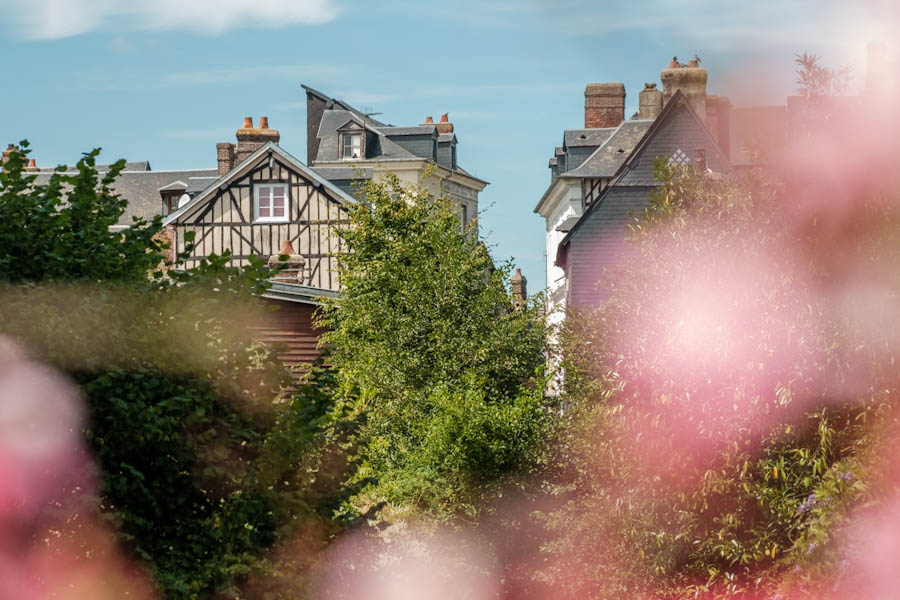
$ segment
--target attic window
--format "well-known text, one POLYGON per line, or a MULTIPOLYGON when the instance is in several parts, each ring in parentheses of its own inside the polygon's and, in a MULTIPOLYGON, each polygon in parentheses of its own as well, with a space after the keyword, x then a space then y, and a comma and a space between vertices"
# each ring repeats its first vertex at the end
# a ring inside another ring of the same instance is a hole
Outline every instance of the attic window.
POLYGON ((288 222, 288 217, 287 209, 288 205, 288 193, 286 184, 258 184, 254 186, 254 222, 288 222))
POLYGON ((673 152, 668 161, 669 164, 672 165, 681 166, 689 164, 692 160, 679 148, 673 152))
POLYGON ((361 158, 361 134, 355 133, 344 133, 342 136, 342 158, 347 159, 357 159, 361 158))

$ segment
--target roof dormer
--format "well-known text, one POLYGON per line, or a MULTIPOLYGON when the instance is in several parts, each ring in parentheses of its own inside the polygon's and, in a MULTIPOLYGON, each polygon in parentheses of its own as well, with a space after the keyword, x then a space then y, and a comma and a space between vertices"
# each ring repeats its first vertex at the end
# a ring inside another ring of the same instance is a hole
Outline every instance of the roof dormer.
POLYGON ((354 119, 350 119, 343 125, 337 129, 339 146, 339 157, 343 160, 356 160, 366 158, 366 128, 354 119))

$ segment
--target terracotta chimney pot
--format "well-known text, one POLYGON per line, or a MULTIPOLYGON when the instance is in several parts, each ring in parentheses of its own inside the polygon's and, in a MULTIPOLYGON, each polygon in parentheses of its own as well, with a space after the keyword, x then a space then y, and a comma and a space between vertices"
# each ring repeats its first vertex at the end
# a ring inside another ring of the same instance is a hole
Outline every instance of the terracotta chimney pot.
POLYGON ((427 116, 425 120, 424 124, 433 124, 433 120, 432 116, 427 116))
POLYGON ((269 128, 268 121, 268 117, 266 116, 261 116, 259 120, 259 129, 267 129, 269 128))
POLYGON ((281 245, 280 254, 285 255, 293 255, 295 254, 294 250, 290 241, 284 240, 281 245))
POLYGON ((441 123, 447 123, 449 122, 448 113, 445 113, 441 115, 440 120, 441 123))
POLYGON ((249 117, 249 116, 244 118, 243 130, 244 129, 251 129, 253 128, 253 124, 252 117, 249 117))
POLYGON ((30 159, 28 166, 28 170, 37 170, 36 161, 35 159, 30 159))

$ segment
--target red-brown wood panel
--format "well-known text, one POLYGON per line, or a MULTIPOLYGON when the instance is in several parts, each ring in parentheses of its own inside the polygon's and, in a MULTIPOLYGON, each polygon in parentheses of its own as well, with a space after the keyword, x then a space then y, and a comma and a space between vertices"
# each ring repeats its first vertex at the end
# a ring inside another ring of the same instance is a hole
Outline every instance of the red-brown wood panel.
POLYGON ((278 309, 267 313, 264 324, 256 329, 258 338, 265 343, 285 346, 277 356, 288 366, 293 366, 304 363, 311 363, 321 355, 317 347, 319 337, 324 330, 313 327, 313 314, 316 308, 312 305, 264 298, 265 302, 276 305, 278 309))

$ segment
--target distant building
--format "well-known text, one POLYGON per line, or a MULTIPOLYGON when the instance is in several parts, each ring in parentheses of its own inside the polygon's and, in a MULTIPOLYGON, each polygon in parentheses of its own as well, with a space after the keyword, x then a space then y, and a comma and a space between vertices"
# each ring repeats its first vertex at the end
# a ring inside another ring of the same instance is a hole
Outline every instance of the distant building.
MULTIPOLYGON (((195 194, 207 187, 218 176, 215 169, 152 170, 149 161, 127 162, 120 174, 111 186, 113 191, 129 201, 115 228, 123 229, 131 225, 134 217, 140 217, 149 221, 158 215, 166 215, 175 210, 185 195, 195 194)), ((38 184, 46 183, 56 168, 37 167, 35 159, 31 159, 30 166, 25 170, 36 173, 38 184)), ((96 165, 97 173, 104 174, 108 172, 111 165, 96 165)), ((77 172, 71 168, 63 174, 72 175, 77 172)), ((6 152, 16 148, 11 145, 6 152)))
POLYGON ((404 183, 425 187, 433 194, 446 196, 459 206, 461 221, 468 225, 477 215, 479 194, 488 183, 462 168, 458 161, 458 142, 453 125, 445 113, 436 124, 431 117, 426 117, 422 124, 411 126, 397 126, 384 123, 338 99, 332 98, 304 84, 307 97, 307 163, 321 175, 348 193, 354 193, 353 183, 369 179, 380 179, 387 171, 395 174, 404 183))
POLYGON ((652 173, 654 160, 658 157, 680 164, 690 164, 722 173, 731 169, 727 149, 730 143, 731 106, 727 98, 706 94, 707 72, 694 61, 685 66, 674 62, 661 72, 662 90, 650 82, 639 94, 639 111, 629 119, 625 120, 625 89, 622 83, 588 84, 585 91, 584 128, 564 131, 562 146, 556 148, 549 162, 551 182, 534 210, 546 220, 546 238, 548 311, 552 322, 560 322, 565 305, 591 307, 602 303, 607 293, 596 287, 605 270, 614 266, 620 253, 624 250, 625 224, 646 205, 657 184, 652 173))

